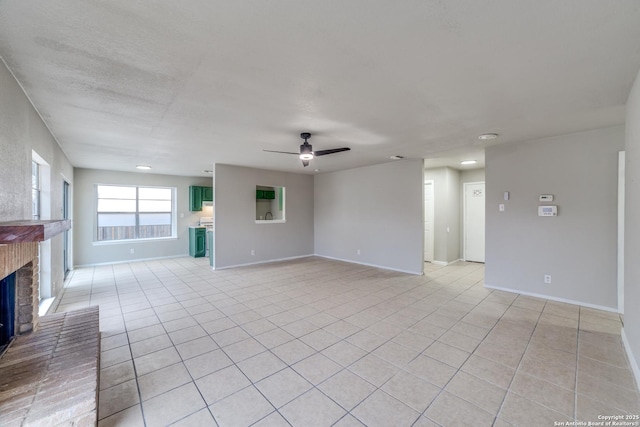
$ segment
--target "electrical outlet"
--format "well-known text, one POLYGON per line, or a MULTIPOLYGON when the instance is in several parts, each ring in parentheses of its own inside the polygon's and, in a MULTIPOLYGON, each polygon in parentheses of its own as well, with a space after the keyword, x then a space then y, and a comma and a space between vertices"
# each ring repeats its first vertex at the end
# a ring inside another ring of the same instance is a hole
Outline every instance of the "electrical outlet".
POLYGON ((254 256, 255 256, 255 250, 252 249, 251 251, 251 255, 254 256))
POLYGON ((551 275, 544 275, 544 283, 547 284, 551 284, 551 275))
POLYGON ((360 255, 361 254, 361 250, 359 249, 357 249, 357 255, 360 255))
POLYGON ((130 248, 130 254, 134 254, 135 250, 134 248, 130 248))

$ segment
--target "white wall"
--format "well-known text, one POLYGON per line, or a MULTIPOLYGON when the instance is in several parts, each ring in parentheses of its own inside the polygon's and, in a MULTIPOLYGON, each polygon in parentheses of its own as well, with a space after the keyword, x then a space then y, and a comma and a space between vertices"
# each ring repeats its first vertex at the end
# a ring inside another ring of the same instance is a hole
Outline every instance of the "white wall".
POLYGON ((312 255, 314 244, 313 229, 314 225, 313 198, 313 176, 249 168, 219 164, 215 164, 215 201, 214 205, 215 231, 215 269, 224 268, 239 265, 263 262, 296 257, 312 255), (286 223, 255 224, 256 204, 256 185, 285 187, 285 203, 286 223), (255 255, 251 255, 253 249, 255 255))
POLYGON ((314 189, 315 253, 321 256, 418 274, 423 271, 423 201, 422 160, 405 160, 385 164, 316 175, 314 189))
POLYGON ((77 168, 75 172, 74 235, 74 264, 78 266, 119 262, 146 259, 188 255, 188 226, 197 223, 203 212, 189 212, 189 185, 212 186, 211 178, 162 175, 148 173, 122 172, 77 168), (95 184, 158 186, 177 187, 177 239, 172 239, 119 242, 95 244, 96 226, 96 211, 95 184), (130 254, 130 249, 134 249, 134 254, 130 254))
POLYGON ((640 386, 640 370, 637 365, 640 360, 640 312, 637 305, 640 300, 640 264, 637 258, 640 253, 640 208, 640 73, 639 73, 628 98, 626 108, 626 122, 625 149, 626 153, 625 200, 625 269, 624 318, 625 322, 624 333, 627 348, 637 381, 640 386))
MULTIPOLYGON (((617 259, 617 152, 624 148, 624 127, 614 127, 516 144, 500 145, 486 149, 486 259, 485 286, 501 288, 615 310, 617 306, 616 271, 617 259), (553 204, 558 206, 558 217, 537 217, 538 198, 540 194, 554 194, 553 204), (552 275, 552 284, 543 284, 544 274, 552 275), (510 191, 510 201, 502 200, 504 191, 510 191), (505 203, 505 212, 498 212, 499 203, 505 203)), ((629 214, 630 219, 638 215, 629 214)))
POLYGON ((424 180, 434 180, 434 262, 447 263, 459 260, 461 255, 460 245, 461 233, 460 223, 461 219, 461 184, 459 171, 448 167, 425 169, 424 174, 424 180))
MULTIPOLYGON (((32 219, 31 206, 31 170, 32 150, 36 151, 49 165, 50 192, 47 205, 42 207, 47 213, 50 219, 62 219, 62 196, 63 180, 65 179, 73 185, 74 176, 71 164, 18 84, 2 62, 0 62, 0 221, 27 220, 32 219)), ((59 234, 50 240, 51 254, 50 259, 40 260, 42 264, 50 265, 50 276, 52 284, 52 296, 57 295, 62 288, 64 275, 63 266, 63 235, 59 234)))

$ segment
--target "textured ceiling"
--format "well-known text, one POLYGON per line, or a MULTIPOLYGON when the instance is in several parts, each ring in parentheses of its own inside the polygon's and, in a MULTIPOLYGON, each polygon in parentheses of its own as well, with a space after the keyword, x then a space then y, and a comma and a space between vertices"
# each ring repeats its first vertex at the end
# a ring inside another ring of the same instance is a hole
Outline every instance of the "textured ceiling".
MULTIPOLYGON (((74 166, 129 171, 138 163, 150 164, 156 174, 196 175, 218 163, 309 173, 342 169, 385 162, 393 155, 417 158, 457 160, 466 156, 483 157, 477 134, 497 131, 500 144, 624 123, 625 99, 640 65, 640 3, 636 0, 492 0, 415 0, 395 1, 350 0, 162 1, 34 1, 0 0, 0 55, 33 102, 74 166), (312 132, 311 142, 316 150, 348 146, 352 151, 318 158, 304 169, 296 157, 261 150, 297 151, 302 131, 312 132)), ((431 160, 426 164, 439 165, 443 160, 431 160)))

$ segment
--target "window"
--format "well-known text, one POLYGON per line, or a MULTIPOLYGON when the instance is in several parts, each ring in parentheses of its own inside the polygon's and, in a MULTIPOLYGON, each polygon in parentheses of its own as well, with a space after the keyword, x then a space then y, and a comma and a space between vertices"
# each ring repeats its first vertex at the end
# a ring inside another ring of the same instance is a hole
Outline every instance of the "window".
POLYGON ((40 193, 41 189, 40 178, 40 167, 38 163, 32 160, 32 220, 40 220, 40 193))
POLYGON ((174 227, 175 221, 174 196, 175 189, 171 188, 103 185, 97 185, 97 241, 106 241, 141 239, 154 239, 175 237, 174 227))

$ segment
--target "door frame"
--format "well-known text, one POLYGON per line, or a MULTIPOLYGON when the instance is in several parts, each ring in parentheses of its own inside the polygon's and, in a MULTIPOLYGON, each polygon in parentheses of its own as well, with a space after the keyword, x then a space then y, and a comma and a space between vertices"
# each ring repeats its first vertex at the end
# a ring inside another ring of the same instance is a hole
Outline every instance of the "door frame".
POLYGON ((617 276, 618 310, 619 314, 624 314, 624 261, 625 253, 624 249, 625 245, 625 151, 619 151, 618 156, 618 213, 617 217, 618 221, 617 228, 617 247, 618 251, 617 256, 617 276))
MULTIPOLYGON (((64 220, 69 220, 71 217, 71 205, 70 201, 71 193, 71 184, 63 175, 62 180, 62 214, 64 220)), ((66 279, 71 269, 70 259, 70 230, 65 230, 63 236, 63 280, 66 279)))
MULTIPOLYGON (((484 184, 485 188, 485 207, 486 205, 486 181, 476 181, 472 182, 463 182, 463 190, 462 194, 463 202, 463 216, 462 220, 463 230, 463 242, 462 246, 463 254, 463 259, 467 262, 467 203, 466 198, 467 190, 467 186, 470 185, 484 184)), ((486 216, 486 209, 485 214, 486 216)))
POLYGON ((424 254, 428 245, 430 245, 430 251, 432 259, 428 262, 433 262, 435 258, 435 226, 434 228, 435 220, 435 180, 424 180, 423 185, 423 189, 422 193, 423 199, 423 228, 422 232, 424 237, 424 225, 427 216, 429 216, 431 220, 431 231, 430 235, 431 237, 430 242, 424 241, 423 244, 423 253, 422 257, 424 262, 426 262, 424 254), (424 196, 424 187, 427 185, 431 185, 432 193, 432 202, 428 213, 427 214, 426 200, 424 196))

